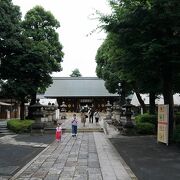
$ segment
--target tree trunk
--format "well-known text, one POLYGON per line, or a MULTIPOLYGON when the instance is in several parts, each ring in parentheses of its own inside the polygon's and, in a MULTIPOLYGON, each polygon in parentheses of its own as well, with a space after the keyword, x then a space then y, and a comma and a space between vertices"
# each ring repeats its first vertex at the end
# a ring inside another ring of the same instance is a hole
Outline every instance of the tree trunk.
POLYGON ((156 97, 154 92, 150 92, 149 97, 149 106, 150 104, 149 109, 149 114, 155 114, 156 110, 155 112, 156 107, 155 102, 156 97))
POLYGON ((25 101, 23 100, 21 100, 20 107, 20 119, 23 120, 25 119, 25 101))
POLYGON ((143 113, 146 113, 147 112, 145 104, 140 95, 140 93, 136 92, 135 93, 140 104, 142 109, 143 109, 143 113))
POLYGON ((120 102, 121 106, 125 104, 126 103, 125 98, 126 94, 125 96, 125 92, 122 88, 120 99, 120 102))
POLYGON ((34 119, 33 112, 33 108, 31 108, 31 105, 34 105, 36 102, 36 93, 35 93, 31 95, 31 99, 30 106, 28 108, 28 119, 34 119))
POLYGON ((31 96, 31 100, 30 105, 34 105, 36 102, 36 93, 33 93, 31 96))
POLYGON ((172 75, 171 71, 170 66, 166 67, 165 69, 164 67, 163 80, 163 92, 164 100, 164 104, 168 104, 169 106, 169 144, 172 140, 174 127, 174 105, 173 98, 172 81, 172 75))

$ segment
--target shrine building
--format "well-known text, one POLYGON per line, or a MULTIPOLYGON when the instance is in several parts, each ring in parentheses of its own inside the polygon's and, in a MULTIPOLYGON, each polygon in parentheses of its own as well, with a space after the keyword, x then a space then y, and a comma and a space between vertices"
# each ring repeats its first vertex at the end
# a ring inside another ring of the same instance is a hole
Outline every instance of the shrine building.
POLYGON ((67 106, 67 112, 79 112, 82 106, 85 106, 92 107, 99 110, 100 111, 104 111, 106 108, 107 101, 110 101, 111 104, 118 99, 119 94, 112 94, 108 92, 104 85, 105 81, 96 77, 53 77, 53 84, 48 88, 47 89, 44 95, 45 98, 50 98, 57 99, 59 109, 62 104, 64 101, 67 106))

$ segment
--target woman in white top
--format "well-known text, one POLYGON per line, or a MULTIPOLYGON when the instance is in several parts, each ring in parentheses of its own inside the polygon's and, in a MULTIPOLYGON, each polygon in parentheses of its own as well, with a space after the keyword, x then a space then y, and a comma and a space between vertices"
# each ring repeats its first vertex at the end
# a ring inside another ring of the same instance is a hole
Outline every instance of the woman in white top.
POLYGON ((99 120, 100 116, 100 115, 98 111, 95 111, 94 116, 95 116, 96 126, 99 120))

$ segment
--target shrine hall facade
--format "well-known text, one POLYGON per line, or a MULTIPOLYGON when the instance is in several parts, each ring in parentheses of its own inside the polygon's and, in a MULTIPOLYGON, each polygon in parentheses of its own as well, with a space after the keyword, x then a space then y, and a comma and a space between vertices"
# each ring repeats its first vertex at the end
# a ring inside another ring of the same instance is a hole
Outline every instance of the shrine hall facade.
POLYGON ((50 98, 57 99, 58 104, 60 109, 60 107, 64 101, 67 106, 67 112, 79 112, 83 105, 84 106, 92 107, 99 110, 100 111, 104 111, 106 108, 107 101, 110 101, 111 104, 118 99, 118 94, 113 94, 109 93, 105 87, 105 81, 96 77, 53 77, 53 83, 46 91, 44 95, 45 98, 50 98))

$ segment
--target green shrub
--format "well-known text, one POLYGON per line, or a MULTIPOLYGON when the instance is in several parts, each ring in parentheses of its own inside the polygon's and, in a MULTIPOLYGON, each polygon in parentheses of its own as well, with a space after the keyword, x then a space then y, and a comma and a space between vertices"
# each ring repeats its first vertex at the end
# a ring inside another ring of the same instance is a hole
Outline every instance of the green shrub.
POLYGON ((156 127, 157 125, 157 115, 156 115, 142 114, 144 115, 139 115, 135 117, 135 120, 136 124, 141 123, 150 123, 155 125, 156 127))
POLYGON ((145 122, 141 123, 137 123, 136 126, 136 131, 138 134, 149 135, 155 134, 155 125, 151 123, 145 122))
POLYGON ((180 112, 175 112, 176 115, 180 115, 180 112))
POLYGON ((180 123, 180 114, 178 113, 179 114, 175 114, 175 119, 176 125, 179 125, 180 123))
POLYGON ((179 143, 180 143, 180 125, 177 125, 173 135, 173 138, 174 142, 179 143))
POLYGON ((9 129, 16 133, 21 133, 30 132, 30 128, 33 122, 34 124, 34 121, 32 120, 22 120, 12 119, 14 120, 9 120, 7 123, 7 125, 8 129, 9 129))

